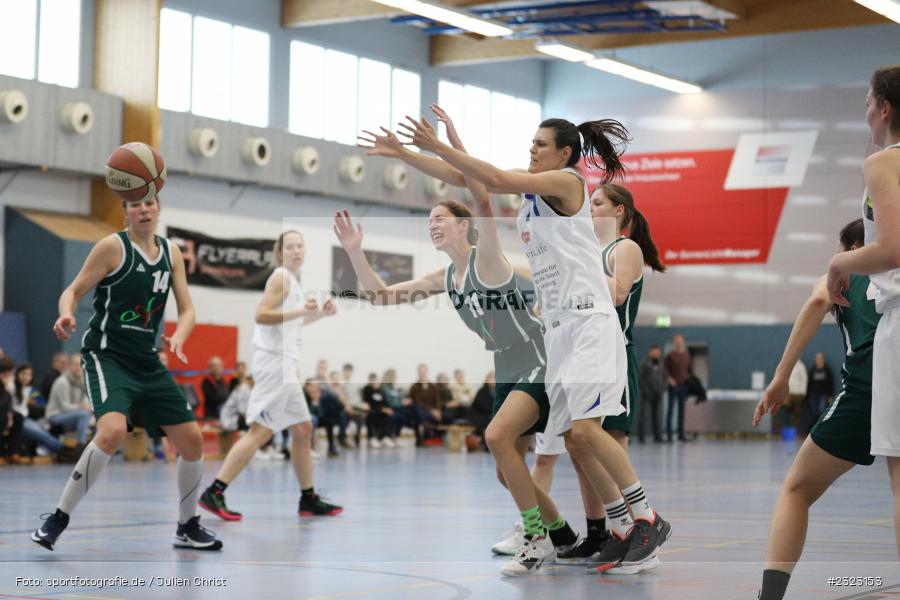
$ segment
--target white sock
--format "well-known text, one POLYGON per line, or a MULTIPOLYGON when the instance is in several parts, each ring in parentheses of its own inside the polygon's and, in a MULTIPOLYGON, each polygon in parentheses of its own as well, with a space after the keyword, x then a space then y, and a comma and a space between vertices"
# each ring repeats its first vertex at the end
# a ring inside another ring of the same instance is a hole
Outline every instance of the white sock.
POLYGON ((182 524, 197 515, 197 504, 198 498, 201 492, 201 483, 203 467, 203 460, 189 461, 179 457, 177 463, 177 474, 179 497, 179 523, 182 524))
POLYGON ((60 499, 58 509, 70 515, 99 477, 112 456, 102 451, 92 440, 85 448, 74 468, 72 474, 67 483, 60 499))
POLYGON ((626 537, 629 531, 633 525, 633 521, 628 511, 628 508, 624 498, 621 497, 610 504, 604 504, 604 508, 607 516, 606 521, 608 529, 622 538, 626 537))
POLYGON ((623 490, 624 497, 630 508, 635 519, 643 519, 651 523, 655 521, 655 513, 651 508, 639 481, 623 490))

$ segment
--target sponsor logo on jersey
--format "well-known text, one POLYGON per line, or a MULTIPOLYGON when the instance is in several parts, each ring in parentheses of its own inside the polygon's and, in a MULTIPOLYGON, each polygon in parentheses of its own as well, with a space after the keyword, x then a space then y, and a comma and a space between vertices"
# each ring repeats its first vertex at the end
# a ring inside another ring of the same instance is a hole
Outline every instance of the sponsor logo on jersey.
POLYGON ((136 269, 137 272, 146 272, 146 270, 143 264, 139 264, 137 268, 136 269))
POLYGON ((157 299, 155 297, 150 299, 146 306, 136 305, 133 310, 127 310, 122 313, 119 318, 120 323, 125 324, 130 323, 139 319, 143 319, 143 323, 144 327, 148 327, 150 323, 152 316, 163 308, 163 304, 153 307, 157 299))
POLYGON ((74 472, 73 470, 72 476, 73 480, 77 481, 81 479, 82 478, 82 474, 76 470, 74 472))

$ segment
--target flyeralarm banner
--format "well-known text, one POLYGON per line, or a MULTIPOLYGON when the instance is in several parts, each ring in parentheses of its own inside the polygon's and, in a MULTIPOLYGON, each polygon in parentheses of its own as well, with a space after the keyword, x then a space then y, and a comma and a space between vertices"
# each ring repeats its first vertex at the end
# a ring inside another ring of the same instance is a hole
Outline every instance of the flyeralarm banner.
POLYGON ((272 259, 274 240, 250 238, 232 239, 215 238, 201 233, 180 228, 168 227, 167 232, 169 239, 180 247, 184 260, 188 283, 203 286, 263 290, 267 279, 273 270, 272 259))

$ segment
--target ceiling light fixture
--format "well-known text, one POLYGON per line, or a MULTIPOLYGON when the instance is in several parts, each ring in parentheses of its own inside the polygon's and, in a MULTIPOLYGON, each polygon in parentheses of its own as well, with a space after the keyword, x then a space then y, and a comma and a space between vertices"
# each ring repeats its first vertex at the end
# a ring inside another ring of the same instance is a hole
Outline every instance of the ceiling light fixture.
POLYGON ((572 62, 585 62, 596 58, 594 54, 585 50, 553 40, 545 42, 537 42, 534 47, 538 51, 556 58, 572 62))
POLYGON ((488 37, 500 37, 510 35, 514 32, 511 28, 493 21, 479 18, 453 8, 430 1, 416 0, 371 0, 377 3, 418 15, 468 31, 488 37))
POLYGON ((662 88, 674 92, 683 94, 703 92, 702 87, 697 84, 677 79, 664 75, 611 58, 598 58, 584 63, 586 66, 631 79, 646 84, 662 88))
POLYGON ((854 0, 859 4, 869 9, 870 10, 896 22, 900 23, 900 3, 896 0, 854 0))

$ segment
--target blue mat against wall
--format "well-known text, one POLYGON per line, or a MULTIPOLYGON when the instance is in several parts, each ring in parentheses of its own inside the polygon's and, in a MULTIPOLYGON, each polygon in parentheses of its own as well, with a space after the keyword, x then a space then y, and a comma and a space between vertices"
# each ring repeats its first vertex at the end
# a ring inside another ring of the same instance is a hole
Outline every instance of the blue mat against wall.
POLYGON ((18 363, 23 362, 28 360, 28 349, 26 335, 26 331, 25 314, 20 312, 0 312, 0 346, 5 354, 13 358, 18 363))

